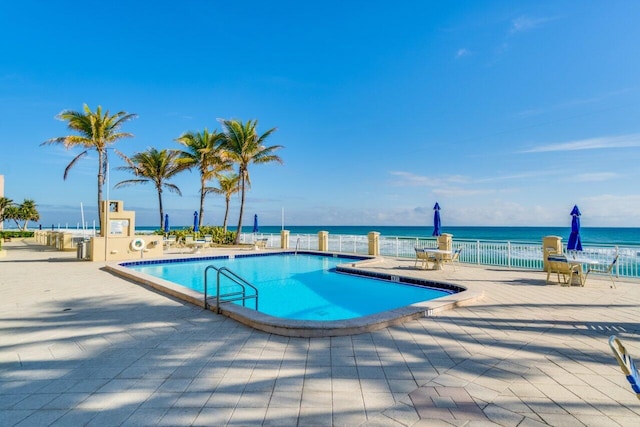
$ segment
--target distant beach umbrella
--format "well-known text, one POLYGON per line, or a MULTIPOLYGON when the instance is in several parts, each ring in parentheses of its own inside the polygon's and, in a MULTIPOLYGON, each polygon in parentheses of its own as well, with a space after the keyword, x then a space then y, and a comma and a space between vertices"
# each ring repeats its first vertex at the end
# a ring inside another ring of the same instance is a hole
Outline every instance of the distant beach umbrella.
POLYGON ((165 233, 169 233, 170 232, 169 219, 169 215, 167 214, 165 214, 164 221, 164 231, 165 233))
POLYGON ((580 229, 580 221, 579 217, 581 214, 576 204, 571 212, 572 220, 571 231, 567 245, 567 251, 581 251, 583 250, 579 233, 580 229))
POLYGON ((199 231, 198 220, 198 212, 196 211, 194 211, 194 222, 193 226, 194 232, 198 232, 199 231))
POLYGON ((436 202, 433 209, 434 209, 434 229, 432 235, 433 236, 440 236, 441 232, 440 227, 441 229, 440 209, 439 204, 436 202))
POLYGON ((258 221, 258 216, 256 213, 254 216, 253 229, 253 233, 257 233, 259 232, 258 221))

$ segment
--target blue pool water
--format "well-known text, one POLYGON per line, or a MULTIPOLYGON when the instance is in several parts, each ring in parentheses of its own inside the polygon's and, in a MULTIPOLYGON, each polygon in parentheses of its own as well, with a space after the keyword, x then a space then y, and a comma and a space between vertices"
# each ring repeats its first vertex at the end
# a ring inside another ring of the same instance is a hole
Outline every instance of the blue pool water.
MULTIPOLYGON (((344 320, 377 313, 448 295, 451 291, 402 284, 334 272, 335 265, 355 261, 351 258, 304 254, 270 254, 268 255, 209 259, 174 262, 126 264, 128 268, 156 277, 173 282, 200 292, 204 292, 204 271, 207 266, 226 267, 258 288, 259 292, 259 311, 280 318, 303 320, 344 320)), ((208 270, 208 294, 215 295, 216 270, 208 270)), ((229 280, 222 280, 221 295, 236 290, 229 280)), ((247 307, 254 308, 254 300, 247 300, 247 307)))

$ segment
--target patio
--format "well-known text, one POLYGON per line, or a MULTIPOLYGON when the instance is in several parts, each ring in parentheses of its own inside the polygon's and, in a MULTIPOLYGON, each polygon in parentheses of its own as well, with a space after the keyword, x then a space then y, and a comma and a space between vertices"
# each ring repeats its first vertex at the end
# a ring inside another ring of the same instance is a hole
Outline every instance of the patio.
POLYGON ((640 405, 615 361, 606 341, 611 334, 618 334, 636 360, 640 360, 639 282, 616 280, 617 289, 611 289, 608 277, 591 275, 586 288, 545 285, 546 273, 465 266, 426 271, 414 269, 414 259, 390 259, 371 267, 396 274, 436 277, 485 292, 483 299, 472 305, 367 334, 333 338, 288 338, 256 331, 229 319, 121 279, 100 269, 102 264, 75 260, 76 253, 58 252, 30 241, 13 240, 3 246, 8 255, 0 260, 0 400, 0 425, 209 425, 346 426, 477 425, 526 426, 537 425, 638 425, 640 405))

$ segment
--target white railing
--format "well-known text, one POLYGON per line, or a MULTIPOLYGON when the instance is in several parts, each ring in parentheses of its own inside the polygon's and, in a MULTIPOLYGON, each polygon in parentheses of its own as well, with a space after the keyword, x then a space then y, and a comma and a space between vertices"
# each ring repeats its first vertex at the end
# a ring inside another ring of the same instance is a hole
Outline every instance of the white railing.
MULTIPOLYGON (((453 239, 453 249, 462 249, 459 258, 460 263, 506 267, 512 268, 543 270, 543 252, 542 243, 459 239, 453 239)), ((603 265, 609 265, 617 254, 619 257, 613 274, 625 277, 640 277, 640 246, 599 245, 586 247, 579 257, 597 260, 603 265)), ((437 240, 431 236, 423 238, 391 236, 392 237, 381 236, 379 241, 380 255, 401 258, 415 258, 415 248, 437 248, 437 240)), ((368 237, 360 235, 342 235, 330 234, 328 245, 329 251, 364 255, 368 254, 368 237)), ((318 236, 314 234, 290 234, 289 239, 289 248, 297 245, 299 250, 318 250, 318 236)), ((268 238, 267 247, 280 248, 280 235, 260 233, 257 238, 268 238)), ((256 239, 256 234, 242 233, 240 242, 249 243, 256 239)))

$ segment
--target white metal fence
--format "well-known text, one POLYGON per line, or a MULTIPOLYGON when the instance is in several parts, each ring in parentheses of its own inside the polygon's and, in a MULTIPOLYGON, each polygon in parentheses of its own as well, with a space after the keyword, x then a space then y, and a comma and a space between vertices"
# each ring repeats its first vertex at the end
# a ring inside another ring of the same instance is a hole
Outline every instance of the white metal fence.
MULTIPOLYGON (((543 269, 543 250, 542 243, 459 239, 453 239, 453 249, 462 249, 458 260, 462 263, 539 270, 543 269)), ((617 276, 630 277, 640 277, 640 246, 631 246, 601 245, 585 247, 579 257, 597 260, 601 265, 609 265, 617 254, 619 257, 614 272, 617 276)), ((437 248, 437 241, 434 237, 417 238, 409 237, 379 236, 380 255, 399 258, 415 258, 415 248, 437 248)), ((328 251, 368 255, 368 235, 345 235, 329 234, 328 251)), ((318 236, 314 234, 290 234, 289 239, 289 249, 318 250, 318 236)), ((268 240, 267 247, 276 248, 281 247, 280 235, 260 233, 256 234, 242 233, 240 242, 249 243, 257 238, 268 240)))

